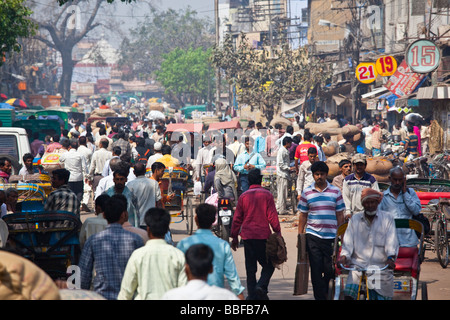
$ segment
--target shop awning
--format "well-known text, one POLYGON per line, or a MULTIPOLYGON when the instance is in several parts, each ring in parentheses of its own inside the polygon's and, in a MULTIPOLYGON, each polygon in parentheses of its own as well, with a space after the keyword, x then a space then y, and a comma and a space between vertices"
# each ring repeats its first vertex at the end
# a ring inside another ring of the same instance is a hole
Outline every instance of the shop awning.
POLYGON ((420 88, 417 92, 417 94, 416 99, 421 100, 433 100, 450 99, 450 87, 448 86, 428 86, 430 87, 426 87, 420 88))

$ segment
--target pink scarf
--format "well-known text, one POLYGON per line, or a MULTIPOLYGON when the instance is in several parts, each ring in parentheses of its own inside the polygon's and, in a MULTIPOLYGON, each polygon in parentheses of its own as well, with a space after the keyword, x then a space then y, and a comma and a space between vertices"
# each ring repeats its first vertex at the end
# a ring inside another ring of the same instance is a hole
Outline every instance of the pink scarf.
POLYGON ((8 183, 10 175, 5 172, 1 170, 0 171, 0 178, 2 178, 8 183))
POLYGON ((416 126, 414 126, 414 134, 417 135, 418 139, 418 153, 420 157, 422 155, 421 148, 421 138, 420 129, 416 126))

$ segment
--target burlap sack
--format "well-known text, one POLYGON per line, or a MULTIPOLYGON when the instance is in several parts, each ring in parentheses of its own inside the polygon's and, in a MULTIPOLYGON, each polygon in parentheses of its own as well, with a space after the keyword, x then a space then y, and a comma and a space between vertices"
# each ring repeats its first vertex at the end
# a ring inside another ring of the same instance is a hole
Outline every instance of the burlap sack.
POLYGON ((372 174, 377 181, 378 182, 388 183, 390 182, 389 177, 389 173, 387 174, 382 175, 372 174))
POLYGON ((94 117, 116 117, 117 115, 117 114, 114 110, 110 109, 95 109, 91 112, 90 117, 96 118, 94 117))
POLYGON ((390 170, 393 166, 391 161, 390 161, 385 157, 380 156, 378 157, 372 157, 367 159, 367 163, 366 172, 367 172, 373 175, 383 176, 388 175, 390 170))
POLYGON ((42 165, 43 169, 50 174, 53 170, 64 168, 64 164, 60 163, 59 159, 61 154, 65 152, 67 152, 67 150, 63 149, 56 149, 55 152, 49 153, 44 153, 44 154, 40 160, 40 165, 42 165))
POLYGON ((309 129, 309 131, 313 134, 325 133, 327 132, 331 134, 329 135, 335 135, 329 132, 336 132, 332 130, 334 129, 338 129, 340 128, 339 124, 337 120, 331 120, 323 123, 317 123, 309 122, 305 125, 305 129, 309 129))

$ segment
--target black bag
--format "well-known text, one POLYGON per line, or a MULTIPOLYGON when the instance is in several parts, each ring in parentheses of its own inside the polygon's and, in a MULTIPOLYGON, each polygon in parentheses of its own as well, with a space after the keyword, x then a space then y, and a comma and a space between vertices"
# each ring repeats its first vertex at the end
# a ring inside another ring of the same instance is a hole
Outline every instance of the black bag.
MULTIPOLYGON (((420 213, 417 215, 413 216, 413 219, 422 223, 424 230, 424 236, 427 236, 429 233, 431 229, 431 226, 429 221, 427 217, 424 216, 424 214, 420 213)), ((420 233, 416 232, 417 235, 420 240, 420 233)))

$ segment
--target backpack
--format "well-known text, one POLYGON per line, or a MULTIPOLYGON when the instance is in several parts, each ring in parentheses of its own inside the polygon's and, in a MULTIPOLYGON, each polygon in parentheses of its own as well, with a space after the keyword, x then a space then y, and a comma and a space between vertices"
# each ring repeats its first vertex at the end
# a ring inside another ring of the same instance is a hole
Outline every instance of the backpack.
POLYGON ((272 233, 268 239, 266 243, 266 255, 268 260, 270 260, 275 268, 279 268, 280 265, 287 261, 287 251, 285 242, 283 237, 276 233, 272 233))
MULTIPOLYGON (((135 163, 141 163, 145 165, 146 165, 149 157, 150 151, 150 149, 147 149, 144 154, 141 154, 141 152, 138 152, 138 155, 135 163)), ((144 151, 143 149, 142 151, 144 151)))

